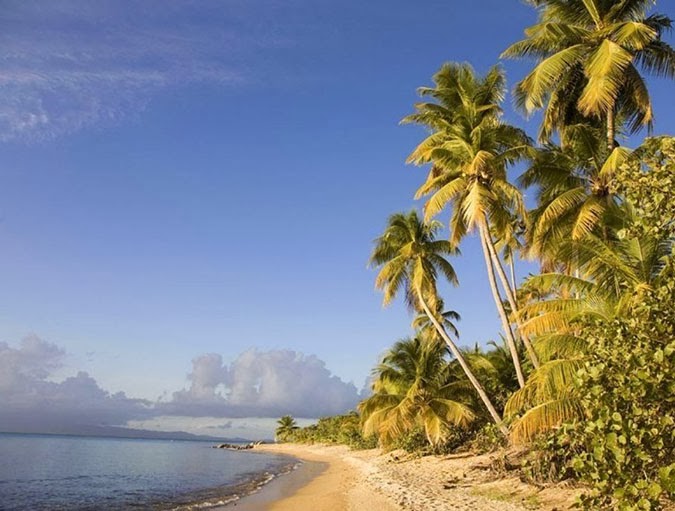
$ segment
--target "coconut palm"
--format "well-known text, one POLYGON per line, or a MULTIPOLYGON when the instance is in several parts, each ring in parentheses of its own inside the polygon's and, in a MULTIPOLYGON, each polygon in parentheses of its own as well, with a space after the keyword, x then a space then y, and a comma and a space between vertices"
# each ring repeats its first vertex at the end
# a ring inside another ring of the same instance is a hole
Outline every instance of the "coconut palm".
POLYGON ((400 340, 387 352, 382 361, 374 370, 373 394, 359 404, 365 436, 376 434, 382 446, 390 446, 403 434, 419 427, 423 429, 430 445, 435 446, 444 441, 453 427, 467 426, 474 418, 474 413, 467 404, 471 399, 464 386, 457 387, 446 358, 448 352, 446 345, 417 338, 400 340))
POLYGON ((299 429, 299 427, 293 417, 289 415, 283 415, 277 422, 278 426, 275 431, 275 436, 277 441, 287 441, 295 431, 299 429))
POLYGON ((617 170, 631 158, 631 150, 617 146, 610 153, 604 145, 602 131, 585 125, 575 125, 564 128, 567 142, 564 147, 550 143, 545 145, 532 160, 531 165, 519 179, 519 184, 525 188, 535 186, 537 206, 531 213, 531 226, 527 234, 530 254, 544 260, 545 264, 551 261, 550 255, 560 243, 570 239, 578 240, 592 233, 606 238, 609 234, 608 228, 621 221, 624 213, 620 207, 620 201, 614 190, 614 177, 617 170))
POLYGON ((438 277, 445 277, 450 283, 457 285, 458 281, 454 269, 445 257, 456 252, 449 241, 436 239, 438 233, 442 226, 439 222, 424 223, 414 210, 407 214, 397 213, 389 218, 384 234, 377 239, 370 260, 370 265, 379 268, 375 286, 384 292, 383 302, 386 307, 402 290, 410 309, 424 312, 461 366, 494 421, 500 428, 503 433, 507 435, 507 429, 503 426, 501 418, 480 383, 474 375, 459 349, 443 327, 441 318, 437 316, 440 300, 437 290, 438 277))
MULTIPOLYGON (((453 310, 449 310, 443 311, 444 307, 444 301, 439 298, 437 302, 437 307, 436 314, 439 321, 447 332, 451 333, 455 338, 459 338, 459 331, 454 323, 462 318, 460 314, 453 310)), ((435 327, 427 315, 423 313, 416 316, 412 322, 412 326, 421 337, 427 339, 437 339, 443 342, 438 333, 435 327)))
MULTIPOLYGON (((408 162, 420 165, 431 164, 432 168, 426 181, 417 192, 417 198, 430 195, 424 207, 426 220, 432 218, 450 205, 451 211, 451 242, 455 247, 468 232, 478 231, 484 255, 488 278, 520 384, 525 384, 515 340, 507 313, 503 305, 495 273, 498 277, 512 311, 517 310, 514 291, 511 287, 498 254, 491 232, 505 233, 513 226, 514 218, 525 220, 526 214, 521 193, 506 177, 507 166, 533 153, 530 140, 523 131, 502 122, 500 105, 506 88, 503 73, 499 67, 493 67, 484 78, 478 77, 468 64, 447 63, 434 77, 435 87, 419 89, 422 97, 431 97, 433 101, 416 104, 416 113, 405 118, 402 122, 421 124, 430 129, 431 133, 410 155, 408 162)), ((535 368, 538 363, 536 355, 527 338, 521 335, 535 368)))
POLYGON ((515 88, 516 103, 528 113, 541 108, 545 109, 540 136, 541 140, 550 140, 552 133, 571 123, 579 122, 580 117, 602 119, 606 127, 606 140, 609 150, 614 148, 617 116, 625 120, 630 131, 634 132, 645 126, 651 127, 653 120, 652 105, 647 87, 639 71, 674 78, 675 74, 675 51, 661 39, 662 33, 671 28, 671 19, 659 14, 646 15, 655 0, 529 0, 540 10, 539 22, 525 31, 526 38, 514 44, 503 53, 502 57, 532 57, 538 60, 535 68, 515 88))

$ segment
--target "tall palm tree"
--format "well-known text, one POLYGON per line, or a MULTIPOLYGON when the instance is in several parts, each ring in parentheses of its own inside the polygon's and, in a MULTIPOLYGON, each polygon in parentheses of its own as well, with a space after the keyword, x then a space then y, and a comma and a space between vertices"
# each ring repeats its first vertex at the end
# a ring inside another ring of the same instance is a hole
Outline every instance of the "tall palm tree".
POLYGON ((534 57, 537 61, 535 68, 515 88, 516 103, 528 113, 545 107, 540 139, 549 140, 552 133, 571 123, 577 123, 580 117, 602 119, 606 127, 606 142, 610 152, 615 146, 616 118, 623 118, 632 133, 644 126, 651 127, 653 120, 652 105, 647 87, 639 71, 674 78, 675 74, 675 51, 662 40, 662 33, 671 28, 671 19, 659 14, 646 15, 655 0, 529 0, 540 12, 539 22, 525 31, 526 38, 514 44, 503 53, 501 57, 534 57))
MULTIPOLYGON (((434 77, 435 87, 419 89, 423 97, 431 97, 433 101, 417 104, 415 113, 404 118, 403 122, 420 124, 429 128, 432 132, 411 154, 408 161, 418 165, 432 164, 432 168, 426 181, 417 192, 417 197, 431 195, 425 205, 425 218, 430 219, 447 207, 451 207, 451 241, 455 247, 468 232, 478 231, 484 255, 488 278, 520 384, 524 385, 524 378, 511 325, 503 304, 495 274, 499 277, 503 289, 512 311, 517 311, 515 296, 498 255, 491 232, 503 233, 513 225, 514 218, 526 219, 526 215, 521 192, 507 180, 506 170, 508 165, 531 154, 533 150, 529 139, 523 131, 502 122, 500 105, 505 91, 504 75, 500 68, 494 67, 481 79, 468 64, 447 63, 434 77)), ((522 337, 534 366, 538 363, 536 354, 526 337, 522 337)))
POLYGON ((408 304, 413 310, 424 312, 461 366, 494 421, 505 435, 509 432, 502 423, 501 418, 462 354, 443 326, 442 320, 437 314, 440 299, 437 290, 438 277, 442 276, 456 286, 458 282, 454 269, 445 257, 456 252, 449 241, 435 239, 442 226, 439 222, 424 223, 414 210, 407 214, 399 213, 390 216, 384 234, 377 239, 370 260, 371 265, 380 269, 376 278, 376 287, 384 292, 384 306, 388 305, 399 292, 403 291, 408 304))
POLYGON ((435 446, 445 440, 453 426, 467 426, 474 418, 474 413, 467 404, 471 399, 463 387, 456 388, 454 379, 446 359, 447 349, 444 345, 417 338, 400 340, 387 352, 382 361, 374 370, 373 394, 359 404, 359 411, 362 418, 365 436, 376 434, 383 446, 389 446, 401 435, 418 427, 422 428, 430 445, 435 446))
POLYGON ((278 426, 275 431, 275 436, 278 441, 285 441, 289 439, 293 432, 299 429, 299 427, 293 417, 289 415, 285 415, 280 418, 277 422, 278 426))

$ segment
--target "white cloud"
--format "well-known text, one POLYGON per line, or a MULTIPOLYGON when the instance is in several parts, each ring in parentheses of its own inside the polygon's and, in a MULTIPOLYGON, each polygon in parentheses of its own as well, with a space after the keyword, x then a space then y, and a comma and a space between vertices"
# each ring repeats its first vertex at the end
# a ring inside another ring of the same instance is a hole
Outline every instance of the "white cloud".
POLYGON ((190 388, 185 391, 181 391, 174 394, 174 399, 186 401, 208 402, 222 398, 222 394, 216 389, 227 381, 228 377, 228 372, 227 368, 223 366, 222 356, 218 354, 206 354, 196 358, 192 361, 193 365, 193 372, 188 375, 188 378, 191 382, 190 388))
POLYGON ((43 380, 55 369, 61 366, 64 351, 54 344, 48 343, 32 334, 22 339, 19 349, 13 349, 6 343, 0 341, 0 395, 7 399, 6 403, 11 404, 13 398, 34 392, 33 385, 36 381, 43 380))
POLYGON ((6 343, 0 343, 0 401, 3 405, 0 417, 0 430, 34 430, 37 425, 44 431, 59 431, 68 426, 85 425, 122 424, 130 419, 148 417, 151 405, 147 401, 129 398, 123 393, 112 394, 100 388, 94 379, 83 371, 58 383, 48 379, 54 371, 62 367, 62 361, 65 354, 62 349, 35 336, 23 338, 18 348, 13 348, 6 343))
POLYGON ((312 355, 307 356, 290 350, 261 351, 252 349, 243 353, 228 366, 223 365, 221 356, 216 354, 204 355, 193 360, 193 371, 189 376, 191 383, 189 388, 174 393, 172 401, 161 406, 174 415, 241 417, 247 416, 276 417, 286 414, 303 417, 317 417, 345 412, 355 407, 359 399, 359 393, 354 385, 343 381, 328 370, 323 361, 312 355))
POLYGON ((169 430, 180 429, 202 434, 234 436, 253 436, 259 437, 268 436, 273 431, 276 418, 288 414, 298 417, 311 418, 342 413, 354 408, 359 400, 359 393, 354 385, 343 381, 328 370, 324 362, 312 355, 306 355, 290 350, 261 351, 252 349, 240 354, 231 364, 224 364, 220 354, 204 354, 193 359, 193 371, 188 375, 189 387, 173 393, 171 400, 153 402, 127 397, 122 391, 113 394, 101 388, 93 377, 83 371, 59 381, 53 381, 54 374, 63 370, 64 350, 35 336, 29 336, 22 340, 17 348, 0 342, 0 402, 3 406, 0 415, 0 431, 31 431, 78 432, 87 427, 124 425, 169 430))

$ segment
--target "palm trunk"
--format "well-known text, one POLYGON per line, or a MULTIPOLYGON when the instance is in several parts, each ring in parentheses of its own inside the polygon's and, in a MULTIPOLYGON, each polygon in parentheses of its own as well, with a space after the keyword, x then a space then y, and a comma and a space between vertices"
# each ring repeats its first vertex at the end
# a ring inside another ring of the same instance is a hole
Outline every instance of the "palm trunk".
POLYGON ((610 153, 615 147, 615 120, 614 103, 607 109, 607 146, 610 153))
POLYGON ((418 289, 418 299, 424 311, 459 363, 466 375, 478 394, 498 428, 505 437, 508 437, 508 431, 501 418, 482 386, 473 373, 461 352, 449 336, 443 327, 430 310, 423 297, 420 289, 418 289))
POLYGON ((511 285, 512 289, 515 293, 516 287, 517 289, 516 283, 515 268, 515 264, 513 255, 512 253, 509 261, 511 285))
POLYGON ((484 219, 484 223, 481 228, 490 256, 496 269, 506 295, 507 300, 512 310, 512 314, 522 340, 527 350, 530 359, 535 369, 539 367, 539 361, 535 351, 527 335, 523 332, 518 315, 518 306, 514 295, 515 289, 515 283, 512 289, 498 255, 491 237, 487 223, 487 219, 484 219))
POLYGON ((516 344, 506 312, 500 296, 494 272, 493 263, 490 252, 485 225, 481 225, 479 229, 480 237, 483 250, 488 277, 494 300, 497 307, 498 311, 506 337, 508 347, 512 357, 513 362, 520 388, 524 388, 525 382, 517 351, 516 344))

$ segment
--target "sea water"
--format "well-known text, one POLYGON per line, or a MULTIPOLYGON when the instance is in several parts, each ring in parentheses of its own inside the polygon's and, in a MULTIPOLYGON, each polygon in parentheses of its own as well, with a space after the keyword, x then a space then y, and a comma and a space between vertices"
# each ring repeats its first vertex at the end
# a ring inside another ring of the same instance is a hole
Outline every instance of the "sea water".
POLYGON ((292 458, 279 455, 212 448, 213 443, 198 441, 147 440, 45 435, 0 434, 0 510, 7 511, 31 510, 175 510, 206 509, 234 502, 241 496, 252 492, 279 474, 292 470, 299 463, 292 458))

